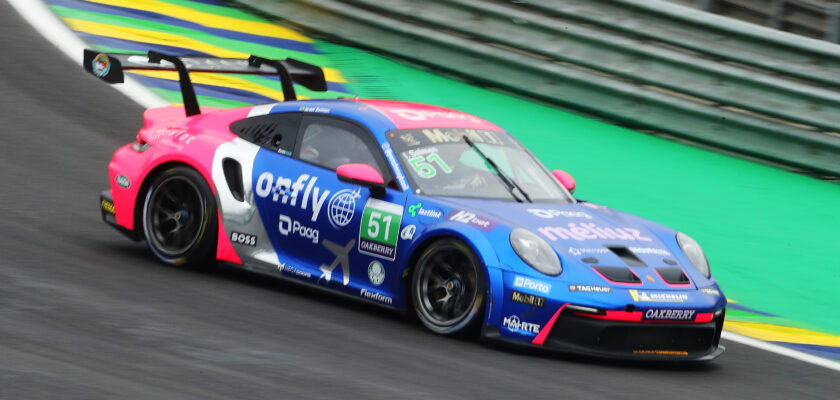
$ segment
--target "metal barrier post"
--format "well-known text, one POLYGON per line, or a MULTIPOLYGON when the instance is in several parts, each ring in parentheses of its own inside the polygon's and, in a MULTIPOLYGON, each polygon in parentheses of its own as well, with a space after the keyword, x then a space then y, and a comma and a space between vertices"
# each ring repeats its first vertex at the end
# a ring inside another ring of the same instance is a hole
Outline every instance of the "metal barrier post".
POLYGON ((707 12, 717 13, 718 4, 718 0, 697 0, 696 4, 696 8, 700 9, 707 12))
POLYGON ((825 40, 834 43, 840 43, 840 2, 837 2, 827 5, 826 14, 826 27, 825 40))

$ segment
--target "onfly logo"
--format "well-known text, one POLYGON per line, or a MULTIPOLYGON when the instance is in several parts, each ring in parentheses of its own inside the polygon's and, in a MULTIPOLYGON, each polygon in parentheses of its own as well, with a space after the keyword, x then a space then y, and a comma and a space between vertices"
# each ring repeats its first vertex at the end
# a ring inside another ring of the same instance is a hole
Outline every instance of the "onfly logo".
POLYGON ((299 207, 303 210, 312 210, 311 222, 316 221, 330 191, 328 190, 322 190, 316 185, 317 177, 311 177, 307 174, 301 174, 293 183, 292 179, 281 176, 276 177, 270 172, 263 172, 256 181, 255 194, 261 198, 266 198, 270 197, 273 202, 279 202, 293 206, 299 207))
POLYGON ((280 214, 279 217, 279 225, 278 225, 280 233, 285 236, 293 235, 297 235, 310 240, 316 245, 319 241, 319 230, 317 229, 305 226, 285 215, 280 214))

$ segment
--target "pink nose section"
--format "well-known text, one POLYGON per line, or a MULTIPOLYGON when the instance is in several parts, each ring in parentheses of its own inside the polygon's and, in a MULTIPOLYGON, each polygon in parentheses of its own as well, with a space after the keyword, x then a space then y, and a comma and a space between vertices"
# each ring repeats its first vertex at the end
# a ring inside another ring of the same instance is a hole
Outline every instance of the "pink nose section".
POLYGON ((367 164, 359 163, 350 163, 348 164, 344 164, 338 167, 336 171, 337 175, 356 181, 378 184, 384 184, 384 180, 380 173, 374 168, 367 164))
POLYGON ((576 185, 575 179, 568 173, 562 170, 553 170, 552 174, 568 191, 573 193, 575 189, 576 185))

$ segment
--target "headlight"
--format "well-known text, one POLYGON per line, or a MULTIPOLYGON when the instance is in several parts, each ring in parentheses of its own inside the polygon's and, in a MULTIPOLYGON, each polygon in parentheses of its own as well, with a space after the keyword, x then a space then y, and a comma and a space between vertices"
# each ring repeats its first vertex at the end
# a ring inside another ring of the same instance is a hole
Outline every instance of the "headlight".
POLYGON ((513 230, 510 236, 510 242, 512 247, 522 260, 538 271, 551 276, 559 275, 562 271, 562 266, 559 258, 547 242, 530 231, 522 228, 518 228, 513 230))
POLYGON ((698 271, 699 271, 707 278, 711 277, 710 267, 707 259, 700 245, 692 238, 682 233, 677 233, 676 238, 680 247, 688 259, 698 271))

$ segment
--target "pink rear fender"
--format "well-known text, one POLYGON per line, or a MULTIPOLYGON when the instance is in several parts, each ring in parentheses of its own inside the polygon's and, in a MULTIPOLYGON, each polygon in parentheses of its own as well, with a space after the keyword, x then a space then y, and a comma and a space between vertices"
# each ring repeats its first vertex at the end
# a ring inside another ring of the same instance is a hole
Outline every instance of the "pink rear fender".
MULTIPOLYGON (((145 191, 156 173, 165 169, 167 165, 184 164, 193 168, 202 175, 215 195, 215 186, 212 176, 212 162, 216 151, 221 144, 233 140, 237 136, 230 132, 228 126, 233 122, 247 117, 252 107, 247 107, 231 110, 222 110, 210 108, 202 108, 202 115, 186 118, 182 107, 171 106, 147 110, 144 114, 144 128, 139 131, 137 136, 138 140, 149 144, 148 149, 140 153, 127 144, 116 151, 109 166, 110 185, 115 207, 116 223, 130 230, 143 229, 139 226, 135 227, 135 214, 143 211, 138 207, 145 199, 145 191), (127 177, 130 183, 127 188, 117 182, 125 182, 125 179, 117 179, 118 174, 127 177)), ((217 249, 217 258, 229 262, 241 263, 219 218, 219 231, 217 249)))

